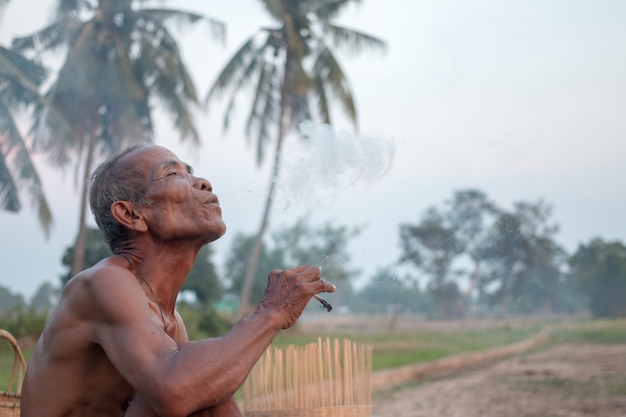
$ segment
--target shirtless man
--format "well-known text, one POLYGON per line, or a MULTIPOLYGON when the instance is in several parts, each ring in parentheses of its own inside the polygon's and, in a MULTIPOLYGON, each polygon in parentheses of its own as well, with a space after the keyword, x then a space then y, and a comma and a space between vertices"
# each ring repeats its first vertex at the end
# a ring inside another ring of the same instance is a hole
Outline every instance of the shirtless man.
POLYGON ((275 270, 270 273, 264 296, 254 311, 234 325, 230 331, 220 337, 190 342, 183 321, 175 309, 176 298, 202 246, 221 237, 226 229, 222 220, 220 205, 209 181, 193 175, 191 168, 170 151, 159 146, 145 146, 129 150, 101 165, 92 176, 90 203, 97 222, 114 254, 69 280, 55 310, 50 317, 30 360, 22 391, 21 417, 130 417, 241 416, 240 412, 232 396, 243 383, 252 367, 279 331, 293 326, 313 294, 335 291, 335 286, 320 279, 320 269, 304 265, 285 271, 275 270))

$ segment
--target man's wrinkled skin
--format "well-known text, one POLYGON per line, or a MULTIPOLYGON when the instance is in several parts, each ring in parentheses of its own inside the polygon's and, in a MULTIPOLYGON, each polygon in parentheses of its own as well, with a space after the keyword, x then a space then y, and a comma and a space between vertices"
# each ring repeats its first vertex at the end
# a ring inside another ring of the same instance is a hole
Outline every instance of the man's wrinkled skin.
POLYGON ((116 162, 117 166, 135 167, 145 179, 147 205, 119 199, 110 208, 113 218, 128 230, 128 240, 114 251, 114 255, 81 272, 69 281, 56 308, 50 317, 30 360, 23 387, 21 406, 22 417, 88 417, 95 416, 127 417, 242 416, 232 396, 243 383, 251 369, 278 332, 293 325, 314 294, 334 291, 335 286, 320 279, 320 269, 305 265, 283 271, 275 270, 270 273, 264 296, 254 311, 235 324, 232 329, 220 337, 190 342, 183 321, 175 309, 176 298, 202 246, 221 237, 226 231, 218 199, 207 180, 194 176, 189 166, 166 148, 155 146, 144 146, 128 152, 116 162))

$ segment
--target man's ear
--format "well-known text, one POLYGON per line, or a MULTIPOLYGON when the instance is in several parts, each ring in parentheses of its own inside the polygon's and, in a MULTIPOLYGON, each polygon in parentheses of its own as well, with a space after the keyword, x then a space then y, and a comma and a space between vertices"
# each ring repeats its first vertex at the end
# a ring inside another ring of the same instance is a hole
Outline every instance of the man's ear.
POLYGON ((116 201, 111 208, 112 215, 119 223, 132 230, 143 232, 147 231, 147 226, 140 210, 138 210, 136 206, 127 201, 116 201))

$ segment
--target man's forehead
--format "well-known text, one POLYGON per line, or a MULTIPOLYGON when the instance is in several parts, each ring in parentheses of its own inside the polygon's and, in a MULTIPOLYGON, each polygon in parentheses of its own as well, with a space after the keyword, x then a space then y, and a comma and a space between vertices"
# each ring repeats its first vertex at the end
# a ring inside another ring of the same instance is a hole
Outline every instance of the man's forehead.
POLYGON ((180 159, 172 152, 166 148, 154 145, 148 145, 136 149, 127 154, 122 160, 126 162, 137 164, 139 163, 144 165, 153 167, 161 165, 167 161, 177 162, 181 163, 180 159))

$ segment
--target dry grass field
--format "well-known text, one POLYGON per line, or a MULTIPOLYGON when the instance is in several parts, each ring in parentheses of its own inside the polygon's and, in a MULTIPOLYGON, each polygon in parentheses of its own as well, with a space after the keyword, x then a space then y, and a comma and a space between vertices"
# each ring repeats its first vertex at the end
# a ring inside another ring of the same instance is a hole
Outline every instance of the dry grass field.
MULTIPOLYGON (((480 362, 477 366, 461 367, 443 373, 425 374, 390 388, 374 389, 371 417, 626 417, 626 321, 597 322, 561 320, 545 321, 551 340, 536 347, 511 355, 496 357, 492 360, 480 362)), ((363 319, 345 317, 334 320, 319 320, 308 323, 308 331, 354 333, 377 331, 390 326, 389 318, 363 319)), ((393 325, 396 331, 401 332, 429 329, 441 332, 454 332, 464 329, 479 329, 492 326, 502 326, 502 321, 480 320, 447 321, 442 322, 400 318, 393 325)), ((507 320, 506 326, 528 326, 528 319, 520 320, 507 320)))
POLYGON ((609 345, 599 344, 565 344, 513 357, 476 369, 406 384, 398 388, 374 393, 372 417, 622 417, 626 416, 626 344, 609 345))

